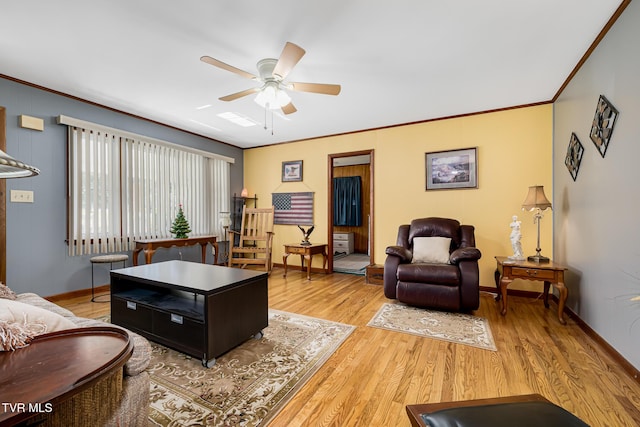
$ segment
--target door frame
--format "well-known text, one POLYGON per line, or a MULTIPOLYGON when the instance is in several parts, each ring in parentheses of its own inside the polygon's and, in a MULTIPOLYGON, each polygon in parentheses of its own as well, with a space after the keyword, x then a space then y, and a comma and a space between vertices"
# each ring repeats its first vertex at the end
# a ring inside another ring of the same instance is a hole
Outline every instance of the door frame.
POLYGON ((374 205, 374 149, 349 152, 328 154, 328 216, 328 225, 327 229, 328 235, 328 272, 333 273, 333 219, 334 204, 333 199, 334 195, 333 186, 333 163, 334 159, 339 158, 366 155, 370 155, 369 168, 370 175, 369 190, 369 196, 370 206, 368 214, 369 216, 369 252, 370 264, 373 264, 374 256, 374 205))
MULTIPOLYGON (((6 179, 0 179, 0 282, 6 284, 6 270, 7 272, 6 263, 6 179)), ((6 108, 0 106, 0 149, 6 153, 6 108)))

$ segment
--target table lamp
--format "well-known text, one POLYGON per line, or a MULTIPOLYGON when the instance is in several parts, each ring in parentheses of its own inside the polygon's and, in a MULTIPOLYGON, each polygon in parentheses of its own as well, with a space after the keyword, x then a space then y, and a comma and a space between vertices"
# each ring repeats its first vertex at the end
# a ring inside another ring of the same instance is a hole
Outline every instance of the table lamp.
POLYGON ((534 216, 534 224, 537 224, 537 240, 536 255, 528 256, 528 261, 540 263, 546 263, 550 261, 548 258, 541 255, 540 240, 540 222, 543 216, 542 211, 552 208, 552 205, 545 196, 543 186, 530 186, 525 200, 522 205, 522 210, 535 211, 534 216))

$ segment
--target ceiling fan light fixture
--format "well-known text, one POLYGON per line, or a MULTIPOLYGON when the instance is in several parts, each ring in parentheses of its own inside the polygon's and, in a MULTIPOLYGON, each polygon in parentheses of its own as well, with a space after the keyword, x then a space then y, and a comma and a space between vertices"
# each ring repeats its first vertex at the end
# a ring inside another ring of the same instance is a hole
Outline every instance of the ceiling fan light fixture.
POLYGON ((255 99, 255 102, 264 108, 277 110, 287 105, 291 102, 291 99, 286 92, 278 88, 277 83, 273 82, 268 82, 264 87, 257 95, 255 99))
POLYGON ((20 161, 15 159, 0 149, 0 179, 13 178, 20 178, 38 175, 40 172, 38 168, 28 165, 20 161))
POLYGON ((262 87, 255 87, 218 98, 219 100, 227 102, 232 101, 257 93, 254 101, 265 109, 265 118, 268 109, 273 115, 277 110, 281 110, 283 114, 288 115, 296 112, 297 110, 286 90, 331 95, 338 95, 341 89, 341 85, 316 83, 289 83, 285 81, 295 66, 306 53, 304 49, 293 43, 287 42, 278 59, 272 58, 265 58, 257 61, 258 76, 240 69, 208 56, 201 56, 201 61, 251 80, 262 82, 262 87))
POLYGON ((286 92, 282 90, 278 90, 276 93, 276 103, 277 103, 279 107, 283 107, 291 103, 291 99, 286 92))

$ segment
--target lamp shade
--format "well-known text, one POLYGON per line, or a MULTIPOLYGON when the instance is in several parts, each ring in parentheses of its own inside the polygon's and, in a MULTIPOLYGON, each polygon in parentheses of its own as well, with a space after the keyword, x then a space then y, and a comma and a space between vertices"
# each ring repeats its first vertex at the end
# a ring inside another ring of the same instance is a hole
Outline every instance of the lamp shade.
POLYGON ((522 205, 523 210, 531 211, 537 209, 543 210, 553 207, 550 201, 545 197, 543 186, 530 186, 528 192, 527 196, 522 205))
POLYGON ((0 179, 28 177, 38 175, 40 171, 37 168, 27 165, 20 161, 15 159, 4 152, 5 151, 0 150, 0 179))
POLYGON ((231 225, 230 212, 220 212, 219 214, 220 216, 219 217, 220 225, 223 227, 228 227, 231 225))

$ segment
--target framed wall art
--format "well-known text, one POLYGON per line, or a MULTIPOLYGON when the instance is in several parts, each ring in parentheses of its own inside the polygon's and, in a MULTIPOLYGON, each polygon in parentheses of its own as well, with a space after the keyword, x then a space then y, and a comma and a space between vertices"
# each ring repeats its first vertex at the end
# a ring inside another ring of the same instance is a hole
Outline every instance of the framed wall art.
POLYGON ((426 169, 426 190, 477 188, 477 147, 464 149, 434 152, 426 153, 425 157, 426 169))
POLYGON ((569 143, 565 160, 565 164, 567 167, 573 180, 576 181, 577 176, 582 158, 584 150, 584 148, 575 133, 572 132, 569 143))
POLYGON ((295 225, 313 225, 313 220, 314 192, 295 192, 293 193, 272 193, 272 204, 274 207, 274 224, 295 225))
POLYGON ((601 155, 604 158, 607 149, 611 138, 615 123, 619 113, 617 109, 602 95, 600 95, 593 121, 590 134, 590 137, 601 155))
POLYGON ((287 182, 302 181, 303 163, 302 159, 297 161, 288 161, 282 162, 282 182, 287 182))

